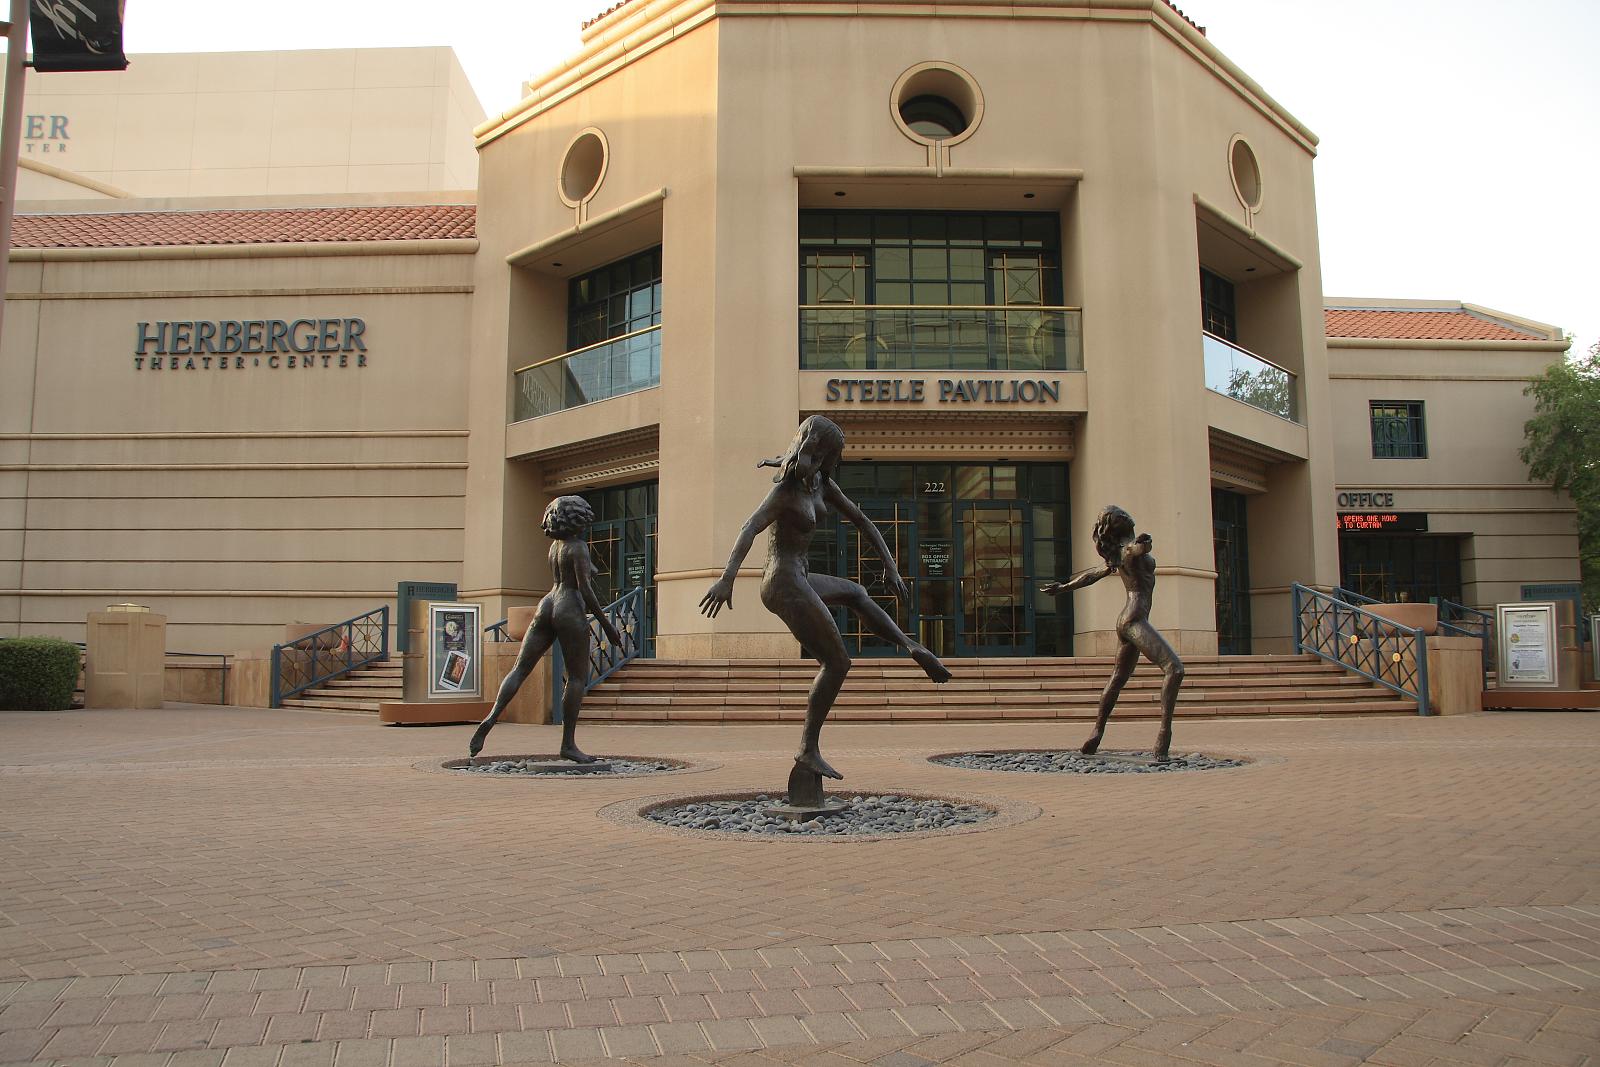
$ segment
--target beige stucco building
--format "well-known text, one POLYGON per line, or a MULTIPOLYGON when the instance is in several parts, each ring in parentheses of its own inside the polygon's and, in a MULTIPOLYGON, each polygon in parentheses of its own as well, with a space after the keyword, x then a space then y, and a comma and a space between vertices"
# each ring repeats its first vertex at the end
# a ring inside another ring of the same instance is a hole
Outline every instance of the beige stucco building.
MULTIPOLYGON (((600 514, 591 536, 605 592, 649 588, 655 653, 662 657, 799 655, 757 596, 761 549, 744 562, 733 609, 710 621, 695 609, 770 480, 754 463, 782 452, 802 416, 825 413, 849 435, 841 482, 883 528, 914 593, 900 620, 944 656, 1105 653, 1119 594, 1097 586, 1067 604, 1036 595, 1036 583, 1090 563, 1089 528, 1102 504, 1119 502, 1155 537, 1160 577, 1154 620, 1183 652, 1288 650, 1291 582, 1336 586, 1359 555, 1359 579, 1386 596, 1445 596, 1488 605, 1521 583, 1576 581, 1578 561, 1571 502, 1527 481, 1516 455, 1528 406, 1520 387, 1565 349, 1558 330, 1469 306, 1323 300, 1312 171, 1317 139, 1164 1, 919 6, 632 0, 587 27, 582 53, 528 87, 521 105, 476 127, 476 194, 449 191, 465 169, 449 137, 407 188, 375 187, 354 138, 314 193, 293 185, 305 161, 269 166, 256 196, 204 201, 215 175, 150 193, 169 199, 23 205, 2 348, 7 389, 0 417, 0 632, 81 634, 84 615, 112 600, 139 599, 168 615, 172 648, 221 651, 270 644, 290 621, 335 621, 392 598, 399 580, 453 581, 493 619, 541 595, 549 581, 537 517, 553 494, 585 492, 600 514), (1341 512, 1423 512, 1427 528, 1340 534, 1341 512), (1457 574, 1417 579, 1418 540, 1457 559, 1457 574), (1416 410, 1427 458, 1373 458, 1413 444, 1416 410), (1349 504, 1340 496, 1377 488, 1395 499, 1349 504)), ((885 588, 849 529, 823 525, 813 563, 885 588)), ((92 180, 131 189, 136 168, 109 167, 92 180)), ((445 109, 458 67, 435 59, 445 109)))

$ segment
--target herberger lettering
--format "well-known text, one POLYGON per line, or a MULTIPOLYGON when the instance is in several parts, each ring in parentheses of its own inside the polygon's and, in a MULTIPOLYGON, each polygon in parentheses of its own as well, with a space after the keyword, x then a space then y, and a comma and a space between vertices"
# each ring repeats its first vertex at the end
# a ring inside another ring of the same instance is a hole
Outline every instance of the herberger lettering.
MULTIPOLYGON (((960 379, 942 378, 936 380, 936 401, 941 404, 952 403, 1033 404, 1060 401, 1060 379, 960 379)), ((830 403, 899 403, 920 404, 924 403, 927 383, 921 379, 863 379, 829 378, 825 387, 825 400, 830 403)))
MULTIPOLYGON (((146 321, 137 323, 133 361, 135 370, 241 370, 250 367, 309 369, 315 367, 367 367, 366 322, 360 318, 313 319, 146 321)), ((913 382, 915 401, 922 398, 922 382, 913 382)), ((896 384, 884 378, 875 384, 887 387, 896 384)), ((890 399, 890 392, 885 392, 880 399, 890 399)))

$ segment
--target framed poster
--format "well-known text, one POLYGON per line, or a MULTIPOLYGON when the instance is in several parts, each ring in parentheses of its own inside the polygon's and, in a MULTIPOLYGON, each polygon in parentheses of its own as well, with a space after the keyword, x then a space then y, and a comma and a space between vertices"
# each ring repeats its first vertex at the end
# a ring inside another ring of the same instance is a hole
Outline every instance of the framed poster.
POLYGON ((1497 672, 1499 688, 1525 687, 1556 688, 1558 684, 1556 657, 1556 605, 1552 602, 1523 602, 1496 605, 1497 672))
POLYGON ((429 697, 481 697, 482 636, 480 622, 480 605, 473 603, 429 602, 427 627, 428 647, 427 664, 429 697))

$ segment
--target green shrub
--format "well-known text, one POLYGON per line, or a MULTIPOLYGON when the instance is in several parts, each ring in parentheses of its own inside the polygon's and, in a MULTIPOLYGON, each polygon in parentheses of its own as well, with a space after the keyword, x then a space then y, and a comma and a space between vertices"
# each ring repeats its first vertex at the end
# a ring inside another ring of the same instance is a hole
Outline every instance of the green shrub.
POLYGON ((0 709, 69 710, 80 671, 80 649, 72 643, 54 638, 28 637, 0 640, 0 709))

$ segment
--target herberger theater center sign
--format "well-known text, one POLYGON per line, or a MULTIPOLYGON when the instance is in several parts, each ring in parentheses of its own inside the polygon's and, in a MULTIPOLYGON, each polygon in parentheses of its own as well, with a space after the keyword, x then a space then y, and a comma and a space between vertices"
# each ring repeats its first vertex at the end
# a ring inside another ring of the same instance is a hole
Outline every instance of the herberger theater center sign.
POLYGON ((295 319, 138 322, 133 360, 135 370, 239 370, 256 367, 300 369, 367 366, 366 323, 360 318, 330 318, 322 319, 295 319))

